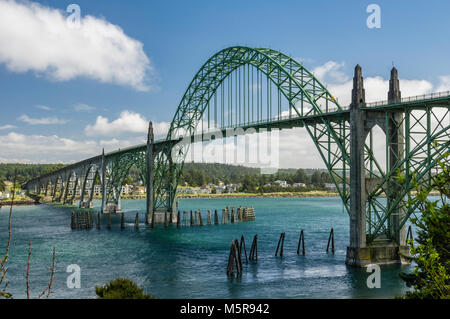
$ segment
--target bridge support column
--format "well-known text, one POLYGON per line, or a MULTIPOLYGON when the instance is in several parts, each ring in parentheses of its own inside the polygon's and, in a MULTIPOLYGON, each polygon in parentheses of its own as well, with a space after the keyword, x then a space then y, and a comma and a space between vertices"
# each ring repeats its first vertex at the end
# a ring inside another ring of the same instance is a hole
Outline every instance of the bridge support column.
POLYGON ((106 182, 106 165, 104 149, 103 149, 102 153, 101 166, 101 190, 102 196, 101 213, 104 213, 105 210, 107 205, 106 182))
POLYGON ((146 174, 147 174, 146 178, 147 182, 146 189, 146 214, 145 223, 153 225, 154 219, 154 192, 153 194, 154 186, 154 146, 153 148, 154 138, 152 122, 149 122, 148 136, 147 143, 147 149, 146 166, 147 170, 146 174))
MULTIPOLYGON (((367 244, 366 226, 366 204, 368 191, 373 185, 370 177, 366 179, 365 158, 365 139, 374 124, 369 122, 378 115, 372 112, 367 113, 359 108, 365 104, 365 94, 361 68, 358 64, 355 69, 355 73, 352 94, 352 102, 350 108, 350 223, 350 244, 347 248, 346 264, 350 266, 363 267, 373 263, 382 264, 400 263, 404 261, 402 255, 409 253, 403 239, 404 235, 400 226, 402 210, 392 213, 388 221, 389 225, 389 234, 377 237, 367 244)), ((384 126, 387 137, 389 154, 387 169, 391 170, 403 157, 403 135, 401 126, 402 120, 402 114, 394 114, 387 120, 384 126)), ((396 70, 391 75, 391 89, 389 93, 389 99, 401 99, 396 70), (394 90, 392 87, 394 82, 394 90)), ((388 182, 387 205, 397 200, 397 192, 393 183, 388 182)))
POLYGON ((350 108, 350 204, 350 244, 347 250, 346 262, 348 265, 362 267, 370 264, 370 256, 366 248, 366 228, 365 169, 364 157, 365 135, 364 129, 365 119, 365 115, 364 111, 360 109, 360 105, 365 103, 365 91, 363 85, 363 80, 361 67, 358 64, 355 69, 355 75, 353 80, 352 101, 350 108))
MULTIPOLYGON (((388 121, 386 132, 388 139, 387 151, 389 152, 388 157, 389 161, 388 166, 389 171, 394 170, 396 165, 404 159, 405 143, 404 129, 403 128, 404 116, 402 112, 397 112, 392 114, 388 121)), ((396 242, 406 254, 409 250, 406 246, 406 232, 405 225, 401 226, 400 224, 406 213, 403 207, 399 207, 391 214, 388 220, 388 225, 390 238, 396 242)), ((391 71, 391 77, 389 83, 388 101, 392 103, 399 102, 401 99, 401 93, 400 89, 397 69, 394 66, 391 71)), ((395 183, 391 183, 388 187, 387 202, 388 206, 392 204, 399 199, 397 194, 401 192, 401 187, 395 183)))

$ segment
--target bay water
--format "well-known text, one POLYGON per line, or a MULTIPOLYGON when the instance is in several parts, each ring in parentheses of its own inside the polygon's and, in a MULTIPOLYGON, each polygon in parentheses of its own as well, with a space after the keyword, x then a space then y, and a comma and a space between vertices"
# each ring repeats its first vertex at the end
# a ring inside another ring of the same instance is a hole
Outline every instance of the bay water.
MULTIPOLYGON (((205 225, 208 210, 218 210, 220 219, 224 207, 254 206, 256 221, 178 228, 174 224, 165 229, 162 224, 153 229, 144 224, 145 200, 123 200, 122 205, 125 212, 126 229, 120 230, 120 216, 112 216, 112 230, 106 230, 106 217, 102 215, 102 229, 87 230, 74 230, 70 229, 71 215, 74 208, 48 205, 13 207, 12 238, 7 277, 9 282, 8 291, 16 298, 26 298, 26 275, 29 240, 32 246, 30 277, 31 297, 36 298, 49 282, 52 248, 56 247, 56 269, 51 298, 95 298, 95 286, 102 285, 118 277, 130 278, 158 298, 392 298, 404 294, 407 288, 399 277, 401 271, 411 271, 412 266, 381 266, 381 288, 369 288, 367 284, 368 272, 364 269, 352 268, 345 265, 346 248, 349 242, 349 218, 338 197, 320 197, 314 198, 255 198, 179 199, 179 210, 201 210, 205 225), (258 234, 258 262, 244 263, 242 276, 231 278, 227 276, 226 270, 231 241, 244 235, 248 254, 254 234, 258 234), (67 288, 68 265, 79 265, 81 272, 81 288, 67 288), (286 233, 283 257, 274 257, 279 237, 282 232, 286 233), (336 254, 326 253, 330 228, 334 228, 336 254), (301 228, 305 233, 306 256, 296 254, 301 228), (134 230, 135 213, 140 213, 140 230, 134 230)), ((9 207, 2 207, 0 211, 0 254, 4 251, 8 236, 8 221, 9 207)), ((94 201, 94 212, 99 212, 100 201, 94 201)))

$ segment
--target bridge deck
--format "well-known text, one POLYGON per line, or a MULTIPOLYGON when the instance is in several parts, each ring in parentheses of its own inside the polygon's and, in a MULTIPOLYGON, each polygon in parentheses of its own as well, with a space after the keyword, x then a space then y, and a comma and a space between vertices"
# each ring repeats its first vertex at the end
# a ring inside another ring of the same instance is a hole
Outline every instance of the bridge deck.
MULTIPOLYGON (((200 142, 220 138, 218 135, 229 136, 230 132, 237 129, 242 129, 246 131, 252 127, 257 132, 263 129, 287 129, 297 127, 302 127, 309 122, 312 124, 324 118, 336 120, 349 117, 349 105, 340 110, 336 109, 330 109, 327 113, 301 116, 295 116, 291 115, 279 117, 272 119, 247 123, 243 125, 217 128, 212 128, 207 131, 196 133, 190 137, 190 142, 200 142)), ((403 98, 399 101, 395 102, 385 100, 371 103, 367 103, 361 108, 366 110, 385 111, 408 107, 414 108, 421 107, 425 104, 430 105, 441 105, 450 107, 450 91, 447 91, 403 98)), ((70 165, 56 171, 41 176, 29 181, 30 182, 49 177, 75 168, 81 166, 100 162, 103 155, 98 155, 70 165)), ((133 151, 146 151, 147 144, 138 145, 116 150, 105 154, 105 158, 122 154, 133 151)), ((159 139, 154 141, 154 146, 157 151, 165 145, 179 142, 184 138, 182 137, 171 139, 159 139)), ((232 133, 239 135, 236 131, 232 133)))

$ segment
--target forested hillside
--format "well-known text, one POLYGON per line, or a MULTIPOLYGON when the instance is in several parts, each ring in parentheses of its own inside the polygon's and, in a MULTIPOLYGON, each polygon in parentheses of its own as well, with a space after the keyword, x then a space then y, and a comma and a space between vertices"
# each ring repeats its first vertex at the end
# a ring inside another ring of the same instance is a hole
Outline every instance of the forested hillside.
POLYGON ((0 164, 0 181, 13 181, 15 172, 17 169, 17 183, 21 184, 28 180, 41 175, 64 167, 64 164, 0 164))

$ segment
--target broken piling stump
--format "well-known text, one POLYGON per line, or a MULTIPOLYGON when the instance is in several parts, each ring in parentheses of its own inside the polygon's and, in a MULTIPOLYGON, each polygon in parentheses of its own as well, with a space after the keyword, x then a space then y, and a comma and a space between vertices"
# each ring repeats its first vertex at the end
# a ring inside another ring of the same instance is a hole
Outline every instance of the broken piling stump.
POLYGON ((121 224, 120 228, 123 229, 125 229, 125 225, 124 214, 123 212, 121 215, 121 224))
POLYGON ((281 233, 276 250, 275 256, 279 255, 278 254, 279 248, 281 243, 280 257, 284 256, 283 255, 283 250, 285 235, 284 231, 283 233, 281 233))
POLYGON ((253 260, 257 261, 258 256, 257 249, 257 235, 256 233, 253 239, 252 244, 249 255, 249 260, 253 260))
POLYGON ((305 255, 305 248, 304 231, 302 228, 300 235, 297 251, 297 254, 301 253, 300 252, 300 247, 302 244, 302 254, 305 255))
POLYGON ((331 229, 328 241, 326 252, 328 253, 330 244, 330 240, 331 242, 331 247, 333 255, 335 253, 334 236, 334 230, 332 227, 331 229))
POLYGON ((139 213, 136 213, 135 222, 135 229, 138 230, 139 228, 139 213))

